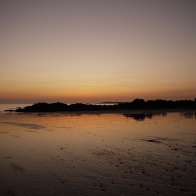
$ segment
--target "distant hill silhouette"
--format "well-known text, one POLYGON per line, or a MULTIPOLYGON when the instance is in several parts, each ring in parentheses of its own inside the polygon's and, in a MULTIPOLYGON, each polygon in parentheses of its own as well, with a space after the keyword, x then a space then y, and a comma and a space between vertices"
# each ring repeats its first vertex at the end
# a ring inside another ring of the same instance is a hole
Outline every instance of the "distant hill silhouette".
POLYGON ((54 103, 36 103, 31 106, 28 106, 23 108, 19 108, 13 111, 18 112, 57 112, 78 111, 101 111, 128 110, 145 110, 172 109, 196 109, 196 99, 194 100, 175 100, 177 101, 169 100, 160 100, 162 99, 154 100, 150 100, 146 101, 143 99, 135 99, 134 101, 130 102, 125 102, 112 105, 101 105, 87 104, 79 103, 68 105, 64 103, 58 103, 60 102, 54 103))

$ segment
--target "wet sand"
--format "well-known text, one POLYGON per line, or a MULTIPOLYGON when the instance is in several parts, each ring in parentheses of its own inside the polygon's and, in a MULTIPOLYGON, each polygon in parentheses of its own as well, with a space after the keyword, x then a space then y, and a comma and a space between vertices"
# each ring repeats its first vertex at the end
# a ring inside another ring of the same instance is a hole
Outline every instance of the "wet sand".
POLYGON ((156 113, 156 115, 146 115, 141 118, 132 115, 114 114, 17 114, 14 113, 10 114, 0 113, 0 119, 0 195, 45 195, 49 196, 74 195, 196 195, 196 120, 194 112, 178 113, 156 113))

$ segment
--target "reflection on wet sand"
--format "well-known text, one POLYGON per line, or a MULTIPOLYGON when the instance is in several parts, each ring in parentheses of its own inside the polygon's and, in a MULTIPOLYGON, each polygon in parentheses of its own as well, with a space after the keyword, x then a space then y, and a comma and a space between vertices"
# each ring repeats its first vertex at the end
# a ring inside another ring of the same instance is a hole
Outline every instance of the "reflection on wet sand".
POLYGON ((138 113, 124 114, 125 117, 129 118, 133 118, 134 120, 141 121, 145 120, 146 118, 150 119, 154 116, 160 115, 165 116, 167 115, 167 112, 156 112, 152 113, 138 113))
POLYGON ((14 126, 18 126, 24 128, 34 129, 37 130, 45 128, 46 127, 36 124, 30 124, 24 123, 10 122, 1 122, 1 124, 6 124, 14 126))
POLYGON ((194 117, 196 120, 196 112, 184 112, 181 114, 185 116, 184 117, 193 119, 194 117))
POLYGON ((161 113, 144 115, 148 120, 139 122, 138 119, 143 119, 143 112, 141 117, 136 116, 125 116, 121 114, 103 114, 97 115, 89 114, 73 115, 63 114, 29 115, 23 114, 1 115, 0 120, 0 139, 1 143, 0 154, 0 195, 52 195, 144 195, 196 195, 196 190, 195 186, 196 180, 195 176, 196 172, 196 122, 194 118, 187 119, 184 115, 176 113, 167 113, 167 115, 161 113), (130 120, 126 118, 132 118, 137 120, 130 120), (34 132, 34 128, 40 131, 34 132), (17 134, 18 138, 12 137, 17 134))

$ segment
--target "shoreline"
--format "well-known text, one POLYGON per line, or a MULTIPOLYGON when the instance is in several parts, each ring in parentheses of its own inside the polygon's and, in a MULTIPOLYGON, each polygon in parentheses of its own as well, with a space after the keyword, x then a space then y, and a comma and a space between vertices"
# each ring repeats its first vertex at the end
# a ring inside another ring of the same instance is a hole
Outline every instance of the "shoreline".
POLYGON ((27 112, 25 111, 21 112, 17 112, 14 110, 6 110, 3 112, 10 113, 27 114, 146 114, 153 113, 151 114, 162 113, 173 113, 177 112, 181 113, 182 112, 187 112, 185 113, 192 112, 190 113, 196 112, 196 109, 132 109, 129 109, 125 110, 106 110, 88 111, 68 111, 50 112, 41 112, 43 111, 37 112, 27 112))

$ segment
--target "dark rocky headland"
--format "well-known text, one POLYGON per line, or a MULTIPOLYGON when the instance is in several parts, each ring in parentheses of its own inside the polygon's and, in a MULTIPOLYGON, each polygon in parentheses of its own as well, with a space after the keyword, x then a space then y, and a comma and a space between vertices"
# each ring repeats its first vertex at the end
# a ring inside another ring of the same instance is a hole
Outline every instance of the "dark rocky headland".
POLYGON ((17 108, 16 110, 12 110, 10 111, 21 112, 59 112, 80 111, 108 111, 129 110, 185 110, 183 109, 190 110, 195 110, 196 108, 196 99, 194 100, 174 100, 176 101, 170 100, 160 100, 162 99, 156 100, 149 100, 145 101, 144 99, 135 99, 134 101, 130 102, 125 102, 119 103, 112 105, 103 105, 89 104, 77 103, 68 105, 68 104, 58 102, 56 103, 36 103, 31 106, 27 106, 23 108, 17 108))

